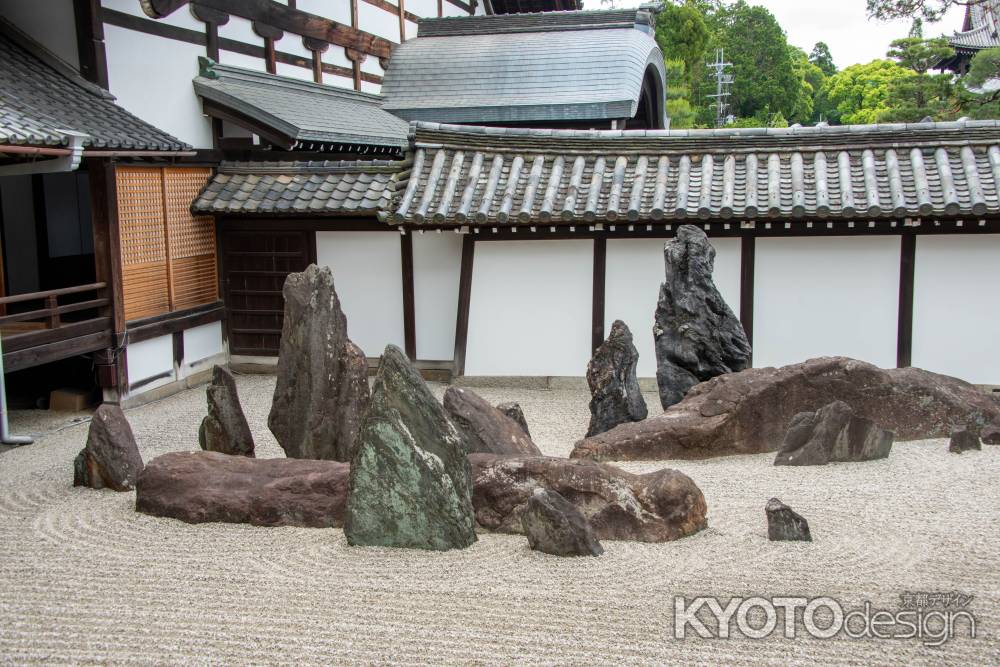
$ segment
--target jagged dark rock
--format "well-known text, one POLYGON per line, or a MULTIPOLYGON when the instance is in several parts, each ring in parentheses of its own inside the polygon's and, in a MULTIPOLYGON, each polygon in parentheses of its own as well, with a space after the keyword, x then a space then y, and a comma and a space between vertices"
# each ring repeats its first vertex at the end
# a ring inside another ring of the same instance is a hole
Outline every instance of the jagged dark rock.
POLYGON ((472 487, 469 463, 462 438, 402 351, 390 344, 382 356, 376 376, 369 407, 363 418, 351 471, 345 533, 351 545, 404 547, 443 550, 467 547, 476 541, 471 495, 472 487))
POLYGON ((304 272, 289 274, 283 288, 285 308, 277 371, 277 379, 268 426, 288 457, 351 461, 358 429, 369 399, 367 360, 361 350, 347 338, 347 319, 341 309, 330 269, 310 265, 304 272))
POLYGON ((529 498, 525 509, 521 515, 522 525, 531 549, 558 556, 599 556, 605 551, 595 536, 589 523, 580 511, 555 491, 537 488, 529 498))
POLYGON ((792 419, 782 445, 774 461, 774 465, 823 465, 829 462, 867 461, 888 457, 895 435, 890 431, 880 428, 869 420, 856 416, 850 406, 841 401, 835 401, 814 412, 797 413, 792 419))
POLYGON ((444 394, 443 405, 448 416, 463 437, 467 445, 467 453, 486 453, 519 456, 541 455, 540 451, 518 423, 490 404, 470 389, 455 387, 449 387, 444 394))
POLYGON ((957 426, 950 432, 949 452, 956 453, 961 453, 966 451, 981 450, 981 443, 978 430, 976 428, 967 426, 957 426))
POLYGON ((983 428, 981 435, 981 439, 984 444, 993 445, 1000 445, 1000 426, 990 424, 983 428))
POLYGON ((506 402, 496 405, 497 409, 516 422, 522 429, 529 438, 531 437, 528 425, 525 416, 521 407, 518 402, 506 402))
POLYGON ((765 508, 768 524, 768 538, 772 541, 812 541, 809 526, 807 520, 776 498, 771 498, 765 508))
POLYGON ((202 421, 199 431, 199 443, 203 450, 235 455, 255 457, 255 447, 250 429, 240 404, 236 383, 230 371, 224 367, 216 365, 213 369, 213 380, 206 392, 208 408, 208 414, 202 421))
POLYGON ((143 462, 130 426, 119 405, 104 403, 97 408, 91 421, 86 444, 74 461, 74 486, 84 486, 97 489, 107 488, 117 491, 129 491, 135 487, 136 481, 143 468, 143 462))
POLYGON ((815 359, 781 368, 758 368, 721 376, 692 388, 683 402, 643 421, 625 424, 577 443, 571 457, 601 460, 662 460, 674 458, 695 459, 726 455, 775 451, 781 443, 790 420, 798 412, 813 411, 838 399, 850 405, 856 414, 894 432, 897 441, 948 437, 953 423, 1000 423, 1000 401, 975 387, 958 379, 914 368, 882 370, 865 362, 839 357, 815 359))
POLYGON ((623 321, 617 319, 613 324, 609 336, 595 352, 588 365, 586 377, 592 396, 590 403, 591 418, 586 437, 607 431, 623 423, 638 421, 646 418, 648 413, 636 376, 636 367, 639 355, 633 343, 632 334, 623 321))
POLYGON ((150 515, 175 518, 190 523, 220 522, 249 524, 259 526, 339 527, 343 525, 351 464, 341 462, 282 458, 260 459, 209 452, 172 452, 153 459, 139 477, 136 489, 136 510, 150 515))
POLYGON ((473 502, 478 523, 487 529, 516 534, 523 530, 521 517, 534 491, 540 488, 557 492, 578 509, 588 520, 597 539, 661 542, 679 539, 699 531, 707 526, 707 506, 702 492, 690 478, 676 470, 664 469, 641 475, 633 474, 607 464, 543 456, 515 458, 483 454, 470 454, 474 481, 473 502))
POLYGON ((691 387, 720 375, 743 370, 750 366, 751 347, 740 322, 723 299, 712 280, 715 252, 706 235, 699 227, 684 224, 677 229, 676 237, 664 246, 666 281, 661 285, 653 329, 657 362, 657 379, 661 404, 664 409, 681 401, 691 387))

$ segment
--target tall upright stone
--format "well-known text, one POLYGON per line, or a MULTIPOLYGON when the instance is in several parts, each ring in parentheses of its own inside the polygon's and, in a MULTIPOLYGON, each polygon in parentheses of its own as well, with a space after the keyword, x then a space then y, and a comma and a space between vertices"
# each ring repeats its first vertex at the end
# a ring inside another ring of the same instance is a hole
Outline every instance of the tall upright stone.
POLYGON ((203 450, 235 455, 255 457, 254 443, 248 423, 241 407, 234 377, 228 369, 217 364, 213 369, 213 380, 206 392, 208 407, 208 413, 203 420, 199 430, 199 442, 203 450))
POLYGON ((591 418, 586 437, 605 432, 623 423, 640 421, 648 416, 647 407, 641 393, 636 374, 636 367, 639 355, 633 343, 632 334, 623 321, 617 319, 613 324, 609 336, 596 351, 588 365, 586 377, 592 396, 590 403, 591 418))
POLYGON ((351 461, 354 452, 357 433, 370 396, 367 378, 367 361, 363 352, 347 337, 347 320, 341 308, 330 269, 310 265, 304 272, 289 274, 284 285, 284 321, 279 352, 277 379, 268 425, 288 457, 351 461))
POLYGON ((90 424, 86 444, 74 461, 74 486, 84 486, 96 489, 110 488, 115 491, 128 491, 134 488, 144 465, 129 423, 118 405, 104 403, 97 408, 90 424))
POLYGON ((382 356, 376 376, 369 407, 363 419, 351 468, 349 496, 344 530, 349 544, 359 546, 385 546, 444 550, 467 547, 476 541, 470 466, 462 438, 422 379, 401 350, 389 344, 382 356))
POLYGON ((657 379, 661 403, 664 409, 681 401, 688 390, 696 384, 727 373, 744 370, 750 366, 751 347, 740 322, 723 299, 712 279, 715 251, 704 232, 695 226, 683 225, 678 228, 676 237, 664 246, 666 281, 661 285, 653 329, 657 362, 657 379))

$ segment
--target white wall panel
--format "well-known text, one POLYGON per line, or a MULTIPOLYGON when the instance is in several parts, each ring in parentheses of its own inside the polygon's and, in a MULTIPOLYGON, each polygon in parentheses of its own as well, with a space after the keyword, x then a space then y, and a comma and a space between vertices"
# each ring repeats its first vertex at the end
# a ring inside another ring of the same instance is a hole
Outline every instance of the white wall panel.
POLYGON ((231 14, 229 20, 223 25, 219 26, 218 33, 220 38, 230 39, 263 47, 264 43, 264 39, 259 36, 253 31, 252 22, 251 20, 231 14))
POLYGON ((953 376, 978 384, 1000 384, 1000 245, 1000 235, 958 235, 936 236, 917 236, 914 276, 914 309, 912 365, 953 376))
POLYGON ((447 232, 437 233, 413 234, 416 351, 418 360, 451 360, 453 356, 461 263, 462 235, 447 232))
POLYGON ((135 343, 129 343, 127 349, 127 363, 128 379, 131 384, 168 372, 172 375, 174 370, 173 357, 173 336, 170 334, 135 343))
POLYGON ((466 358, 466 374, 472 376, 504 375, 511 376, 584 376, 590 355, 592 294, 593 244, 590 240, 562 241, 493 241, 476 243, 466 358))
MULTIPOLYGON (((666 239, 612 239, 607 242, 605 331, 609 332, 614 319, 622 319, 631 330, 639 356, 637 374, 641 377, 655 377, 656 361, 652 330, 660 286, 664 279, 665 271, 663 250, 666 239)), ((709 238, 716 252, 714 280, 721 294, 734 313, 738 315, 740 304, 740 239, 721 238, 709 238)))
POLYGON ((350 25, 351 19, 350 2, 346 1, 326 0, 298 0, 296 7, 301 10, 306 12, 325 17, 343 24, 350 25))
POLYGON ((895 367, 896 357, 898 289, 900 239, 888 236, 859 236, 855 237, 758 238, 756 242, 754 321, 754 365, 758 367, 783 365, 801 362, 814 357, 840 355, 864 360, 882 367, 895 367))
POLYGON ((307 69, 296 65, 278 62, 276 65, 276 74, 282 76, 289 77, 310 82, 313 82, 313 74, 311 69, 307 69))
POLYGON ((264 59, 240 53, 233 52, 222 49, 219 54, 219 61, 221 64, 248 69, 260 72, 266 72, 266 63, 264 59))
MULTIPOLYGON (((399 42, 400 40, 398 16, 366 2, 358 2, 359 25, 362 30, 393 42, 399 42)), ((408 28, 407 35, 411 36, 408 28)))
POLYGON ((189 365, 212 356, 220 354, 224 351, 221 322, 214 322, 189 329, 183 331, 184 356, 183 363, 189 365))
POLYGON ((119 104, 144 120, 197 148, 212 148, 210 121, 202 115, 201 105, 190 82, 198 73, 198 57, 204 55, 204 47, 150 35, 106 24, 105 30, 110 89, 119 104))
POLYGON ((404 348, 401 259, 399 234, 391 232, 322 232, 317 232, 317 261, 320 266, 329 266, 333 273, 336 288, 348 321, 348 336, 370 357, 379 357, 388 343, 404 348))
POLYGON ((74 68, 79 69, 79 62, 73 5, 73 0, 46 0, 43 10, 37 0, 3 0, 0 4, 0 16, 5 18, 74 68))

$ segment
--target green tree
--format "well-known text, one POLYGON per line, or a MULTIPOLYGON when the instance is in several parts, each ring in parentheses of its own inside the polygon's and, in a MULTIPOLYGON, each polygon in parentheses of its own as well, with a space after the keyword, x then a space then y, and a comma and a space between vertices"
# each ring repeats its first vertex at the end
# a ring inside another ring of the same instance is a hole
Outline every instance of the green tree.
POLYGON ((992 48, 979 51, 972 59, 968 73, 963 78, 960 85, 956 86, 959 106, 967 116, 979 119, 991 119, 1000 118, 1000 89, 997 85, 997 81, 1000 77, 1000 48, 992 48))
POLYGON ((690 101, 691 93, 685 82, 685 64, 678 60, 665 60, 667 80, 666 101, 666 111, 671 123, 671 128, 678 129, 685 129, 693 127, 696 119, 696 113, 690 101))
POLYGON ((832 55, 827 44, 821 41, 816 43, 809 57, 809 61, 821 70, 826 77, 832 76, 837 72, 837 68, 833 60, 832 55))
POLYGON ((919 74, 924 74, 934 67, 942 60, 954 55, 954 50, 949 46, 946 38, 925 39, 921 37, 910 36, 892 41, 887 56, 897 62, 902 66, 912 70, 919 74))
POLYGON ((795 73, 800 83, 799 95, 790 118, 795 123, 807 124, 819 119, 815 115, 817 94, 822 88, 827 77, 819 66, 812 62, 809 55, 803 50, 797 47, 789 46, 789 51, 795 73))
POLYGON ((887 20, 916 17, 932 21, 937 21, 950 9, 955 6, 986 5, 990 0, 867 0, 867 8, 870 17, 882 20, 887 20))
POLYGON ((828 79, 824 87, 825 98, 836 110, 839 121, 846 124, 868 124, 883 121, 893 110, 894 94, 898 94, 900 82, 918 76, 915 72, 889 60, 877 60, 866 64, 852 65, 828 79))
POLYGON ((667 61, 680 61, 684 64, 683 73, 685 84, 690 91, 697 78, 703 71, 703 64, 710 36, 703 12, 692 2, 676 3, 668 2, 656 17, 656 40, 667 61))

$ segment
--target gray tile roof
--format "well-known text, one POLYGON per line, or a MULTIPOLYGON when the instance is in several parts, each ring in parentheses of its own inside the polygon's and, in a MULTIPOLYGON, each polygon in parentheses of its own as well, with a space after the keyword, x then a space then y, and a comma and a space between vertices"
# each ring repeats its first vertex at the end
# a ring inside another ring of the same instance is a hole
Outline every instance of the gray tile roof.
POLYGON ((422 123, 415 126, 412 168, 400 175, 398 204, 383 219, 393 224, 496 225, 700 219, 705 220, 754 220, 863 219, 1000 214, 1000 121, 962 121, 940 123, 773 129, 686 131, 589 131, 488 128, 422 123))
POLYGON ((178 151, 188 149, 188 145, 138 118, 116 104, 110 93, 86 81, 68 65, 46 50, 7 21, 0 19, 0 144, 15 144, 60 146, 68 143, 64 130, 88 135, 83 143, 86 148, 178 151))
POLYGON ((299 147, 322 150, 324 146, 337 150, 337 146, 383 148, 398 151, 407 145, 408 123, 382 110, 382 98, 378 96, 230 66, 220 65, 202 58, 202 73, 194 79, 194 89, 205 100, 249 118, 254 122, 287 139, 289 148, 299 147))
POLYGON ((665 79, 663 56, 652 36, 649 11, 629 10, 443 18, 421 21, 417 37, 395 47, 381 87, 386 110, 406 119, 459 123, 498 123, 626 119, 635 116, 646 70, 651 67, 662 83, 665 79))
POLYGON ((240 215, 251 214, 292 215, 374 215, 377 211, 390 208, 400 162, 382 161, 362 162, 224 162, 218 172, 193 202, 191 209, 196 214, 240 215))
POLYGON ((985 0, 985 2, 968 6, 966 22, 971 29, 956 33, 949 39, 949 45, 958 50, 973 51, 1000 46, 1000 38, 998 38, 997 13, 1000 9, 1000 0, 985 0))

